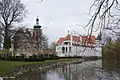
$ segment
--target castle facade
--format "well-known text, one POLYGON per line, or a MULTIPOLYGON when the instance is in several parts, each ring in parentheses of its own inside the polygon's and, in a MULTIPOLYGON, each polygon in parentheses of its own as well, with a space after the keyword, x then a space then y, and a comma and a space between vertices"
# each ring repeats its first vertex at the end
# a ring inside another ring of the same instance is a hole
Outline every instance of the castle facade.
POLYGON ((22 54, 26 55, 27 56, 32 56, 34 53, 36 55, 40 53, 41 49, 41 40, 42 30, 40 25, 39 24, 39 20, 37 17, 36 21, 36 25, 34 25, 34 28, 30 30, 26 29, 25 31, 20 31, 20 30, 15 33, 13 41, 13 51, 14 55, 19 56, 22 54))

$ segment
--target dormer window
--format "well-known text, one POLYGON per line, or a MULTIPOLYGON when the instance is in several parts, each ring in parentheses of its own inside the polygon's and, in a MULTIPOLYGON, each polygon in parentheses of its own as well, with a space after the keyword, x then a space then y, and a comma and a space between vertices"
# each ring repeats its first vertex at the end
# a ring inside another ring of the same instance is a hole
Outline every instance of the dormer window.
POLYGON ((70 42, 64 42, 64 45, 70 45, 70 42))

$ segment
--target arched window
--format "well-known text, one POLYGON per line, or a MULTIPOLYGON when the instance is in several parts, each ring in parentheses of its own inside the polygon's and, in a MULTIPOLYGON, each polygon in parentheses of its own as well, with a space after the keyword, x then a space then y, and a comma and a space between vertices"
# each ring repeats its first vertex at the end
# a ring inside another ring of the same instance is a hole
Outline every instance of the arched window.
POLYGON ((65 53, 65 47, 62 47, 62 53, 65 53))

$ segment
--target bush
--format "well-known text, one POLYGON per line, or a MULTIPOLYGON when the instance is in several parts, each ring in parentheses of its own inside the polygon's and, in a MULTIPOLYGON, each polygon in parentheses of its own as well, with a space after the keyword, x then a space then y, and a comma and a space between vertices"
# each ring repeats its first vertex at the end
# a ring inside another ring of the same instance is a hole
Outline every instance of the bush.
POLYGON ((43 54, 39 54, 38 56, 37 54, 37 60, 40 61, 44 61, 43 54))
POLYGON ((29 56, 29 58, 25 58, 27 57, 23 54, 22 54, 19 56, 13 56, 10 54, 2 54, 4 55, 0 55, 0 59, 5 60, 18 61, 38 61, 51 60, 58 59, 58 56, 57 56, 53 54, 41 54, 37 55, 33 54, 32 56, 29 56))
POLYGON ((25 57, 24 59, 23 56, 17 56, 12 59, 15 59, 17 61, 25 61, 25 57))
POLYGON ((107 46, 102 47, 102 55, 103 67, 106 67, 107 69, 107 67, 112 68, 113 68, 120 64, 120 42, 113 42, 106 45, 107 46))
POLYGON ((50 58, 48 54, 43 54, 43 58, 44 60, 48 60, 50 58))
POLYGON ((1 53, 0 55, 0 61, 2 58, 1 53))
POLYGON ((44 61, 43 56, 43 54, 36 55, 34 54, 28 58, 28 61, 44 61))
POLYGON ((53 59, 58 59, 59 57, 53 54, 49 55, 51 56, 51 59, 55 60, 53 59))

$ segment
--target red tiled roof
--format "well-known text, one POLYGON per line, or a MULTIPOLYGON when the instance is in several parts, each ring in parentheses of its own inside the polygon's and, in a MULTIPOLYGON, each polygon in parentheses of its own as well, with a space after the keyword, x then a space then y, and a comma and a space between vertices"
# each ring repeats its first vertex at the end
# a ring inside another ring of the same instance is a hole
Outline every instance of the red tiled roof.
MULTIPOLYGON (((82 38, 83 45, 86 45, 87 39, 88 36, 73 36, 72 37, 73 41, 72 39, 73 43, 77 43, 80 42, 80 37, 82 38)), ((61 38, 57 41, 57 45, 61 45, 63 41, 70 40, 71 39, 71 35, 67 35, 65 38, 61 38)), ((89 39, 88 43, 93 44, 95 40, 95 36, 91 36, 89 39)))
POLYGON ((87 45, 87 41, 88 39, 88 44, 90 44, 92 46, 94 44, 95 40, 95 36, 89 36, 91 37, 86 36, 82 36, 82 41, 83 45, 87 45))
POLYGON ((76 41, 74 42, 78 41, 79 43, 80 39, 80 36, 73 36, 73 41, 76 41))
POLYGON ((85 36, 80 36, 82 37, 82 41, 87 41, 87 38, 89 38, 89 41, 95 41, 95 36, 89 36, 91 37, 85 36))
POLYGON ((63 39, 66 40, 70 40, 70 35, 68 35, 63 39))
MULTIPOLYGON (((73 37, 73 41, 80 41, 80 37, 78 36, 71 36, 73 37)), ((66 40, 70 40, 70 36, 72 35, 68 35, 63 39, 66 40)))
POLYGON ((64 38, 60 38, 57 42, 57 45, 61 45, 64 40, 64 38))
MULTIPOLYGON (((61 38, 57 41, 57 45, 61 45, 63 41, 70 40, 71 39, 71 35, 67 35, 65 38, 61 38)), ((80 41, 80 37, 78 36, 73 36, 73 42, 79 42, 80 41)))

